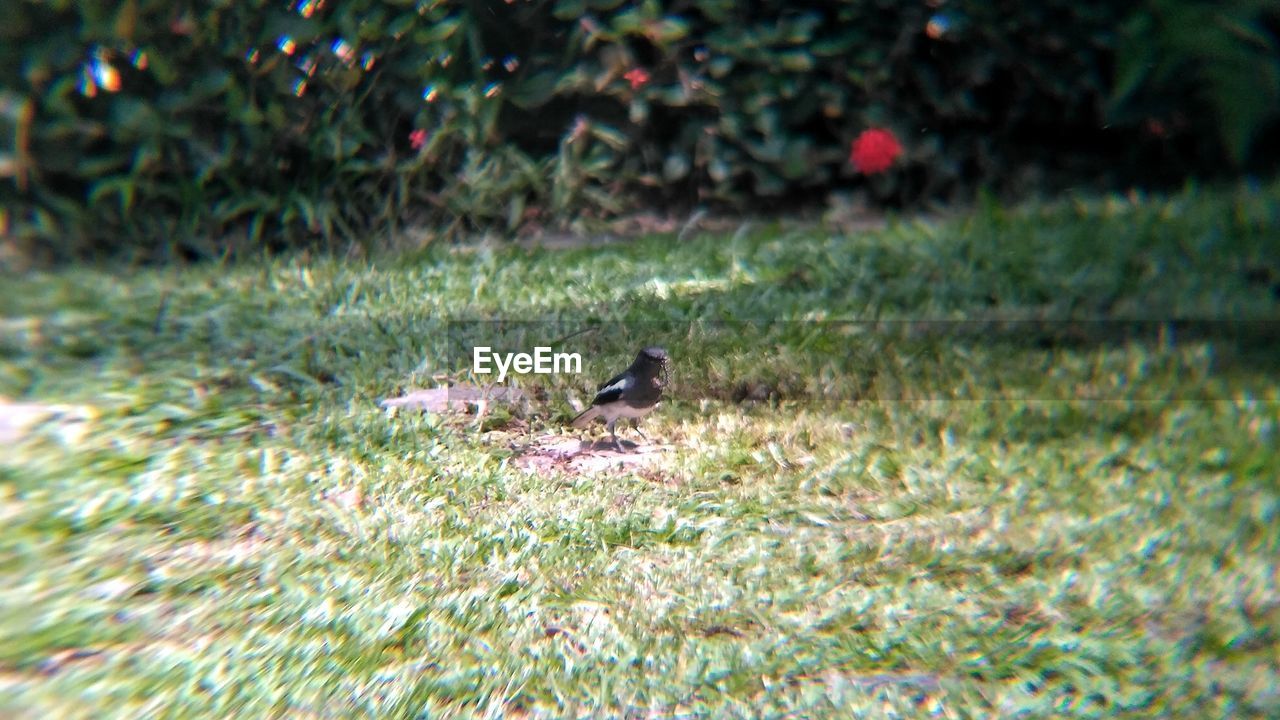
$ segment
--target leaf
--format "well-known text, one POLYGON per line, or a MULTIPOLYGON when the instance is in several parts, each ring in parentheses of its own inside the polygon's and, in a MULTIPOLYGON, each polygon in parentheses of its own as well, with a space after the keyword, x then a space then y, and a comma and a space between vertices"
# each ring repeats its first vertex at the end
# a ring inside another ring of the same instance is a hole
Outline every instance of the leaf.
POLYGON ((135 179, 129 175, 121 175, 94 182, 87 198, 89 206, 99 205, 107 196, 116 195, 118 199, 120 211, 127 214, 133 207, 137 185, 135 179))
POLYGON ((516 229, 521 224, 525 208, 525 199, 523 195, 517 194, 512 197, 508 203, 508 208, 506 226, 509 231, 516 229))
POLYGON ((650 104, 644 100, 639 98, 634 98, 629 106, 628 120, 635 125, 642 125, 648 122, 650 114, 650 104))
POLYGON ((1220 137, 1234 164, 1239 167, 1244 164, 1254 139, 1266 121, 1275 115, 1280 103, 1280 73, 1274 63, 1261 63, 1232 67, 1220 62, 1205 70, 1209 94, 1218 117, 1220 137))
POLYGON ((427 36, 431 42, 438 43, 442 42, 451 38, 463 27, 462 19, 457 16, 452 16, 432 23, 427 36))
POLYGON ((779 55, 779 59, 782 67, 787 70, 793 72, 810 72, 814 67, 814 58, 807 50, 795 50, 785 52, 779 55))
POLYGON ((75 165, 76 173, 84 178, 100 178, 121 169, 129 164, 130 159, 122 153, 83 157, 75 165))
POLYGON ((153 46, 149 46, 143 49, 147 53, 148 61, 148 71, 162 86, 171 86, 178 81, 180 74, 172 58, 153 46))
POLYGON ((687 37, 689 33, 688 22, 681 17, 670 16, 657 23, 648 26, 648 33, 650 40, 660 45, 672 44, 687 37))
MULTIPOLYGON (((418 19, 416 13, 405 13, 395 17, 385 28, 385 33, 394 38, 404 35, 414 26, 418 19)), ((429 41, 446 38, 457 28, 456 20, 443 28, 439 27, 444 23, 434 24, 431 31, 426 34, 429 41)))
POLYGON ((730 166, 723 160, 719 158, 714 158, 708 165, 708 173, 713 180, 718 183, 722 183, 729 179, 731 173, 730 166))
POLYGON ((508 102, 523 109, 530 109, 542 106, 554 95, 559 79, 558 73, 548 70, 543 70, 524 78, 510 89, 507 95, 508 102))
POLYGON ((680 180, 687 176, 690 170, 690 164, 688 158, 682 154, 676 153, 668 156, 664 162, 663 171, 663 177, 668 182, 672 182, 680 180))
POLYGON ((556 19, 563 21, 572 21, 582 17, 587 13, 586 0, 558 0, 553 7, 552 14, 556 19))
POLYGON ((624 134, 609 126, 599 123, 592 123, 590 128, 592 136, 600 140, 610 147, 616 150, 625 150, 631 143, 624 134))
POLYGON ((789 180, 799 180, 813 175, 812 158, 811 152, 812 141, 806 138, 801 138, 789 142, 783 156, 781 169, 784 177, 789 180))
POLYGON ((133 40, 138 22, 139 14, 137 0, 126 0, 121 5, 115 20, 114 31, 116 37, 129 42, 133 40))

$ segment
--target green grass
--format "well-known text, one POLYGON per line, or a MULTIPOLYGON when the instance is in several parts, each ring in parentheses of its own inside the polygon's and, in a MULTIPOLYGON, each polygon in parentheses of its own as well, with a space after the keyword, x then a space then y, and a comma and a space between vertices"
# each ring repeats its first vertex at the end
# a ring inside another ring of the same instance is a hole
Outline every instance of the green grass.
POLYGON ((566 251, 432 247, 415 255, 360 261, 294 259, 183 269, 75 269, 3 279, 0 396, 64 407, 0 456, 0 712, 21 717, 696 717, 931 716, 1273 717, 1280 713, 1279 452, 1280 186, 1130 201, 1113 198, 1009 209, 987 206, 948 224, 896 222, 883 231, 844 236, 777 226, 679 242, 668 237, 566 251), (613 322, 577 340, 590 350, 586 375, 537 384, 534 407, 476 422, 380 410, 378 400, 461 370, 447 339, 478 328, 449 320, 526 319, 525 338, 613 322), (563 425, 576 398, 655 336, 677 362, 673 397, 645 425, 646 435, 676 447, 662 463, 642 471, 582 476, 522 472, 513 449, 563 425))

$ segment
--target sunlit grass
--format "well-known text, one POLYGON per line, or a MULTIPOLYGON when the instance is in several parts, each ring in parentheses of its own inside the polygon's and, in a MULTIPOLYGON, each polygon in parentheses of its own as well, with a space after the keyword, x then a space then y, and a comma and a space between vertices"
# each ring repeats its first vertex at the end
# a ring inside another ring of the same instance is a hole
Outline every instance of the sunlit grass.
POLYGON ((77 268, 3 281, 0 396, 56 409, 0 456, 0 709, 23 716, 753 717, 791 715, 1268 717, 1280 712, 1277 664, 1280 385, 1277 381, 1280 190, 1184 195, 1141 203, 1103 200, 1007 210, 988 206, 953 224, 902 223, 853 237, 771 227, 677 243, 666 237, 570 251, 429 248, 421 254, 350 263, 331 259, 130 271, 77 268), (556 379, 520 422, 477 424, 380 409, 377 401, 459 369, 447 352, 450 319, 601 320, 586 378, 556 379), (677 362, 675 391, 644 432, 674 449, 650 470, 582 476, 522 472, 512 449, 556 429, 599 377, 627 359, 646 332, 660 333, 677 362))

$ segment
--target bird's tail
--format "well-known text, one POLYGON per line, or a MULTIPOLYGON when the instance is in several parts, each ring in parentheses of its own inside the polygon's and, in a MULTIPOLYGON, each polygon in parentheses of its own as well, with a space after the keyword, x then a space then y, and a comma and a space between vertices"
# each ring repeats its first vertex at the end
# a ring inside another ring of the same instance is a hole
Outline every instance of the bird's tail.
POLYGON ((574 418, 571 422, 572 427, 579 428, 583 428, 600 415, 600 409, 597 405, 588 408, 574 418))

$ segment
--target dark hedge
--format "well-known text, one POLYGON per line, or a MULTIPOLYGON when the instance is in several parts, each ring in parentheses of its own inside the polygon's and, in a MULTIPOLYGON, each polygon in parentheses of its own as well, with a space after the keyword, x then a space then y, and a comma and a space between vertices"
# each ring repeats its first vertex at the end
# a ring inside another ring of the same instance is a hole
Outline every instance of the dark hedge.
POLYGON ((60 257, 125 248, 148 256, 306 243, 375 242, 410 224, 446 233, 552 226, 655 206, 680 211, 703 206, 728 212, 786 210, 821 201, 831 192, 862 188, 877 202, 898 207, 965 196, 982 187, 1017 192, 1085 184, 1095 187, 1178 182, 1187 176, 1272 168, 1275 144, 1254 140, 1274 125, 1280 97, 1275 11, 1270 3, 1154 0, 1135 5, 1087 0, 1023 3, 964 0, 737 3, 726 0, 627 3, 608 0, 437 2, 402 0, 31 2, 9 2, 0 30, 0 229, 10 246, 60 257), (848 163, 851 139, 868 127, 886 128, 899 137, 906 153, 889 173, 860 177, 848 163))

